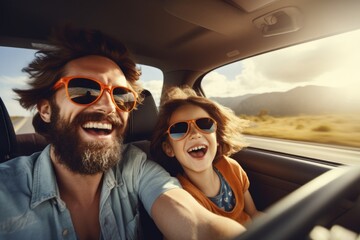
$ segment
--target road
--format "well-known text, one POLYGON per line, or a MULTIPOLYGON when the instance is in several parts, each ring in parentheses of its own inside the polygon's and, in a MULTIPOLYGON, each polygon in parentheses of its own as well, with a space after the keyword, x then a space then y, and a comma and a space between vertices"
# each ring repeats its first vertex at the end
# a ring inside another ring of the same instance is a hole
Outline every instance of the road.
POLYGON ((292 154, 292 155, 303 156, 311 158, 323 160, 331 162, 340 163, 350 165, 360 165, 360 150, 355 148, 349 148, 331 145, 320 144, 305 142, 287 140, 261 137, 252 136, 246 135, 245 138, 252 148, 253 147, 273 151, 292 154))
MULTIPOLYGON (((317 159, 350 165, 360 165, 360 150, 355 148, 341 148, 337 146, 333 146, 303 142, 294 141, 286 140, 281 140, 270 138, 258 137, 246 135, 245 137, 247 141, 250 145, 252 147, 285 153, 317 159)), ((19 119, 14 123, 14 127, 17 134, 29 133, 34 132, 32 124, 32 117, 26 117, 19 119)))

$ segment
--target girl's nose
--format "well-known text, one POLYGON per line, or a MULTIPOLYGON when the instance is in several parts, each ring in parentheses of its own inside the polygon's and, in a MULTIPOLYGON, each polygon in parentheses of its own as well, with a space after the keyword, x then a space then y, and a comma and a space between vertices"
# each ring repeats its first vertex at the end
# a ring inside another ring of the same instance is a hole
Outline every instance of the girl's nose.
POLYGON ((189 128, 189 135, 190 139, 194 139, 199 138, 202 136, 200 132, 195 125, 195 123, 191 122, 189 126, 190 130, 189 128))

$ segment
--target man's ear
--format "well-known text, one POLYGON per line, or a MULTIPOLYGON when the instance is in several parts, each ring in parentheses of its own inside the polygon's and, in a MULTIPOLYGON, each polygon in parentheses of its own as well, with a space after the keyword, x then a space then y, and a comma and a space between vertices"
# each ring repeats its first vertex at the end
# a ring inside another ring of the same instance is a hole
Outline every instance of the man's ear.
POLYGON ((163 141, 165 142, 162 142, 162 148, 165 153, 168 157, 174 157, 175 155, 172 147, 167 141, 163 141))
POLYGON ((37 108, 40 116, 44 122, 49 123, 51 122, 51 108, 49 100, 44 100, 46 99, 42 100, 37 104, 37 108))

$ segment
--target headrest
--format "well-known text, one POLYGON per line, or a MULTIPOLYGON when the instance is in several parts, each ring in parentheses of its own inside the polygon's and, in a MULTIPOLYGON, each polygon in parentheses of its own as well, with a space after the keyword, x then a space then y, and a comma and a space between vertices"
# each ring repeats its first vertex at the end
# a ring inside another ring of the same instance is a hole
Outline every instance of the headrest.
POLYGON ((16 137, 14 129, 9 115, 4 103, 3 102, 1 98, 0 99, 0 162, 3 162, 7 160, 12 157, 12 155, 16 149, 16 137))
POLYGON ((142 93, 144 99, 142 104, 138 105, 137 109, 130 112, 128 123, 128 128, 125 137, 124 142, 126 143, 144 140, 150 140, 155 125, 157 120, 158 112, 155 102, 152 95, 149 91, 145 89, 142 93))

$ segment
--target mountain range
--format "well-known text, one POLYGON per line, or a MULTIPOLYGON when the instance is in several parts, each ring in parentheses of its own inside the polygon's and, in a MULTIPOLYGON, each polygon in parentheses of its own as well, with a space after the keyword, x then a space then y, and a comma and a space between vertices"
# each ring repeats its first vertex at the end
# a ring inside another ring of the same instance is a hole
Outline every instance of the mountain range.
POLYGON ((306 114, 305 115, 329 114, 360 113, 360 97, 351 96, 338 88, 321 86, 309 85, 308 86, 298 87, 292 89, 285 92, 274 92, 258 94, 250 94, 234 97, 212 97, 213 100, 221 104, 234 110, 236 115, 244 114, 249 115, 257 115, 261 112, 265 112, 270 115, 275 116, 290 116, 306 114))

